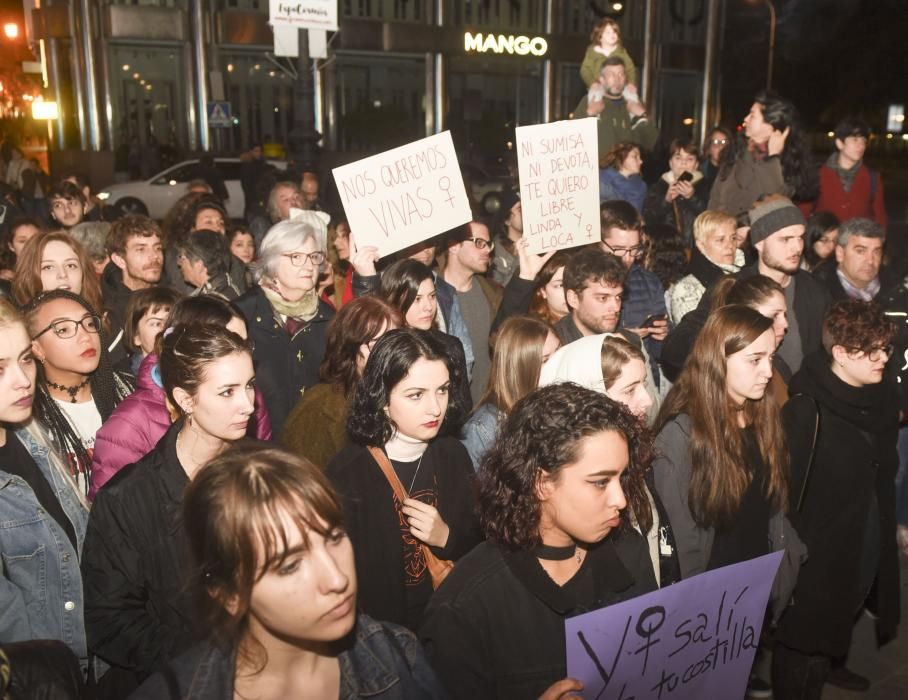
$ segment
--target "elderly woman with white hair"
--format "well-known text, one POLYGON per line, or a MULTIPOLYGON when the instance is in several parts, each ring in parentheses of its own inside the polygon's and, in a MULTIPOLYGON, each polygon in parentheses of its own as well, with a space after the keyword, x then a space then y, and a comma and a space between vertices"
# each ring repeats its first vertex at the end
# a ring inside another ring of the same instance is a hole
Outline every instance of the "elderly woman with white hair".
POLYGON ((245 317, 254 347, 253 357, 256 365, 257 386, 262 390, 275 435, 279 433, 286 418, 305 390, 318 382, 319 368, 324 355, 328 325, 336 312, 317 295, 317 283, 320 271, 326 260, 327 215, 312 211, 298 211, 288 220, 277 223, 268 231, 262 243, 258 260, 252 267, 255 285, 235 303, 245 317))

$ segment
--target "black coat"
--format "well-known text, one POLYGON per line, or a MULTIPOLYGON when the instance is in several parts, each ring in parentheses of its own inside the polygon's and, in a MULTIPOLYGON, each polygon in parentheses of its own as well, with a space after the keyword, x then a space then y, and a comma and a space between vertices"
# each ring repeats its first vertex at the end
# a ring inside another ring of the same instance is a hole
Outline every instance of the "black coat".
POLYGON ((709 195, 709 190, 705 178, 701 178, 694 186, 694 193, 691 198, 676 197, 673 203, 667 202, 665 198, 670 184, 663 178, 660 178, 649 187, 644 201, 642 214, 647 226, 667 225, 679 230, 688 246, 693 246, 693 223, 697 216, 705 210, 709 195), (675 204, 680 221, 675 218, 675 204))
POLYGON ((253 358, 255 362, 257 386, 261 389, 271 421, 274 435, 279 434, 285 420, 299 399, 301 391, 315 385, 319 379, 319 368, 324 357, 327 331, 336 312, 320 298, 316 316, 290 337, 277 317, 274 310, 260 286, 256 285, 234 303, 246 319, 250 339, 254 342, 253 358))
MULTIPOLYGON (((792 276, 792 283, 796 284, 793 312, 798 323, 804 358, 820 349, 822 345, 822 325, 824 316, 830 304, 830 295, 826 288, 806 271, 800 270, 792 276)), ((675 381, 711 311, 712 289, 708 288, 703 295, 697 308, 685 315, 677 326, 671 330, 663 343, 661 358, 663 372, 670 381, 675 381)), ((754 263, 735 274, 737 279, 745 279, 759 274, 758 265, 754 263)))
MULTIPOLYGON (((860 589, 862 558, 870 551, 878 551, 876 589, 877 631, 882 640, 893 637, 899 618, 899 569, 896 536, 894 478, 897 470, 898 401, 895 385, 890 381, 858 388, 846 384, 833 374, 823 351, 807 357, 789 385, 792 397, 782 411, 791 456, 790 519, 808 548, 809 558, 801 568, 792 603, 780 620, 778 637, 784 644, 808 653, 820 653, 838 658, 848 652, 855 615, 868 591, 860 589), (803 508, 798 512, 797 503, 804 485, 816 423, 818 405, 820 417, 814 460, 807 479, 803 508), (874 518, 868 530, 868 516, 874 518)), ((873 580, 871 568, 865 579, 873 580)))
MULTIPOLYGON (((442 683, 452 698, 492 699, 538 698, 550 685, 566 677, 565 636, 564 619, 588 610, 577 608, 574 599, 555 584, 530 552, 509 552, 490 542, 484 542, 460 561, 429 602, 419 636, 442 683)), ((583 566, 592 566, 595 603, 589 610, 600 608, 655 590, 656 584, 646 543, 638 533, 622 533, 621 544, 611 536, 589 550, 583 566)))
POLYGON ((191 568, 191 559, 181 519, 183 492, 189 480, 176 455, 176 439, 183 422, 178 420, 143 459, 122 469, 98 493, 91 509, 83 551, 82 565, 85 601, 85 623, 89 650, 115 667, 107 674, 131 674, 134 684, 193 643, 190 624, 194 608, 185 584, 191 568))
MULTIPOLYGON (((394 503, 392 489, 380 468, 364 446, 348 445, 329 464, 326 473, 342 500, 348 533, 353 544, 358 578, 358 600, 360 610, 377 619, 406 625, 407 617, 404 581, 404 556, 399 519, 394 503)), ((435 466, 438 510, 451 531, 445 548, 431 548, 438 558, 457 561, 480 541, 479 527, 474 510, 473 482, 475 474, 468 454, 460 441, 452 437, 439 437, 431 442, 423 456, 424 460, 432 459, 435 466)))

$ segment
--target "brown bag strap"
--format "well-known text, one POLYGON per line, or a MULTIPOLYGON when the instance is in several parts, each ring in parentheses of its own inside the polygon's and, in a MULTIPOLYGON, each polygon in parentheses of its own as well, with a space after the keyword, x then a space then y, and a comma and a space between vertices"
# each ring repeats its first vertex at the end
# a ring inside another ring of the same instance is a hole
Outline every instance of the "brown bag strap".
POLYGON ((368 449, 373 458, 378 464, 387 480, 401 503, 409 496, 404 488, 392 466, 389 459, 383 450, 377 447, 371 446, 368 449))

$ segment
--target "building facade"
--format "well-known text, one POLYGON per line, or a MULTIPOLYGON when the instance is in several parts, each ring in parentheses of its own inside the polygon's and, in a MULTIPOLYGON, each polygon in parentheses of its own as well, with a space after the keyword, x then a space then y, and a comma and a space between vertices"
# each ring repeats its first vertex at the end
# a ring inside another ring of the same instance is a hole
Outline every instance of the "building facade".
MULTIPOLYGON (((611 2, 583 0, 339 0, 339 32, 329 35, 329 55, 315 64, 316 120, 326 151, 353 154, 374 152, 449 128, 463 157, 476 161, 507 148, 515 127, 568 117, 585 90, 578 71, 599 8, 611 2)), ((268 23, 268 0, 46 0, 32 14, 32 37, 44 55, 52 94, 60 106, 61 117, 56 126, 57 146, 85 151, 136 152, 156 144, 182 153, 208 150, 238 152, 261 140, 286 143, 293 124, 293 60, 273 56, 273 36, 268 23), (229 127, 211 127, 205 105, 213 99, 230 101, 232 121, 229 127)), ((705 0, 629 0, 620 19, 625 45, 650 84, 642 87, 665 135, 689 133, 700 110, 706 35, 705 0), (644 73, 644 54, 652 60, 644 73)))

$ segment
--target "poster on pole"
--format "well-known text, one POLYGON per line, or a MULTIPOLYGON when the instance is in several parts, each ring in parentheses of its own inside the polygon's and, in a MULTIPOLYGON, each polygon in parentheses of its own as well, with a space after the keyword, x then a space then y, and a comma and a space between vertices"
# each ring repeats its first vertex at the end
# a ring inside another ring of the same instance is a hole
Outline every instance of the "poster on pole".
POLYGON ((516 128, 516 140, 524 232, 530 253, 541 253, 599 242, 600 238, 597 121, 593 118, 584 118, 516 128))
POLYGON ((471 221, 472 214, 450 133, 446 131, 332 170, 349 224, 359 246, 375 246, 382 257, 471 221))
POLYGON ((292 27, 298 29, 318 29, 332 31, 338 31, 338 0, 270 0, 269 7, 270 22, 273 27, 292 27))
POLYGON ((773 581, 783 555, 782 551, 714 570, 631 600, 568 619, 565 624, 568 677, 579 679, 584 685, 582 696, 587 699, 608 700, 699 700, 706 698, 744 698, 773 581))

